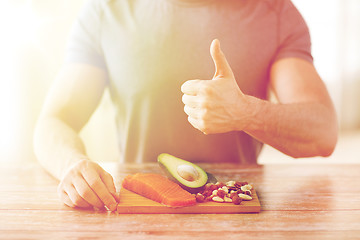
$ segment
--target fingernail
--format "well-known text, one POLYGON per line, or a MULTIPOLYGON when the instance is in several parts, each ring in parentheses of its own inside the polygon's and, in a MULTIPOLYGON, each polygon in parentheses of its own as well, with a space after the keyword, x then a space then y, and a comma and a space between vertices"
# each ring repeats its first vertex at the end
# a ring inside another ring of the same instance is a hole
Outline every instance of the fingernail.
POLYGON ((112 196, 115 198, 116 202, 119 202, 120 200, 120 193, 116 193, 115 191, 115 193, 111 192, 112 196))
POLYGON ((112 211, 116 211, 117 209, 117 204, 115 203, 111 204, 110 203, 109 210, 112 211))

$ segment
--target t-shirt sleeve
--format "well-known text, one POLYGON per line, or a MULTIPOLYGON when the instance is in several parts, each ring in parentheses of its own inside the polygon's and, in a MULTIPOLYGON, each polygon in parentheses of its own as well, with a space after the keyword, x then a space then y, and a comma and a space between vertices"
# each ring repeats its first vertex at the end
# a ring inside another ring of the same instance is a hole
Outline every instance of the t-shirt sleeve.
POLYGON ((276 56, 275 57, 275 61, 284 58, 291 57, 295 57, 303 59, 312 63, 313 59, 311 52, 311 41, 308 27, 305 21, 297 9, 290 0, 283 0, 280 8, 279 15, 278 37, 279 45, 276 56))
POLYGON ((102 12, 98 0, 88 0, 83 7, 80 12, 77 18, 72 27, 68 41, 67 45, 66 50, 65 62, 73 62, 84 63, 96 66, 105 69, 105 63, 102 49, 101 44, 101 16, 102 12))

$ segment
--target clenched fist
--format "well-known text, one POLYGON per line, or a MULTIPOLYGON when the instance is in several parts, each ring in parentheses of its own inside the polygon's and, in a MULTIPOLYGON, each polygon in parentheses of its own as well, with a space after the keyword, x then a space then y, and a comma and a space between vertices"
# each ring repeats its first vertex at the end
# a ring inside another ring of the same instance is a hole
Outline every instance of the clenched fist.
POLYGON ((244 130, 244 129, 248 123, 248 97, 242 92, 237 84, 233 73, 222 51, 221 50, 219 40, 215 39, 212 43, 210 49, 210 53, 215 65, 215 74, 211 80, 188 80, 182 85, 181 90, 184 94, 182 100, 185 105, 184 110, 188 117, 188 121, 196 128, 206 134, 221 133, 237 130, 244 130))

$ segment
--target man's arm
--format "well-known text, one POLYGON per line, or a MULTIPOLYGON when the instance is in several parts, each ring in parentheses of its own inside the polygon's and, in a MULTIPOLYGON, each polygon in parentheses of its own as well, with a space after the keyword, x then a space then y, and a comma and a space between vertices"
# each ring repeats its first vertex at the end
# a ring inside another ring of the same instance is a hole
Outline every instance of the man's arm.
POLYGON ((326 88, 313 65, 305 60, 294 58, 287 58, 276 61, 271 69, 271 87, 278 99, 278 103, 272 103, 249 97, 251 104, 256 105, 258 110, 252 122, 248 126, 245 131, 254 137, 293 157, 329 156, 334 150, 337 140, 337 122, 335 110, 326 88))
POLYGON ((211 46, 211 54, 216 67, 216 72, 212 80, 189 80, 182 85, 184 110, 189 115, 188 120, 194 127, 207 134, 234 131, 244 131, 260 141, 272 146, 281 151, 294 157, 327 156, 331 154, 336 144, 337 138, 337 122, 334 107, 324 85, 312 64, 301 59, 291 58, 285 58, 274 63, 271 70, 271 85, 280 103, 273 103, 246 95, 239 89, 231 69, 220 47, 219 41, 215 40, 211 46))
POLYGON ((34 143, 35 152, 38 159, 45 169, 55 177, 61 181, 59 185, 58 192, 63 202, 69 206, 88 207, 93 206, 101 208, 105 205, 111 210, 115 210, 116 200, 115 187, 111 176, 95 163, 90 161, 88 157, 84 146, 78 134, 98 105, 106 85, 106 73, 99 68, 83 64, 70 64, 63 67, 49 93, 37 124, 35 132, 34 143))

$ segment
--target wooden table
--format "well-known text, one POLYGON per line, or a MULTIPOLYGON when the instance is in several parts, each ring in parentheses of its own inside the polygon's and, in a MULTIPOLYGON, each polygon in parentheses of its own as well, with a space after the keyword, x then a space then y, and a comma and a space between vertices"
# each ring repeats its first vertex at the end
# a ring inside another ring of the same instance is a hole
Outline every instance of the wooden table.
MULTIPOLYGON (((260 214, 121 214, 99 211, 81 210, 69 208, 59 202, 56 191, 57 181, 52 178, 36 163, 27 164, 13 163, 1 164, 0 173, 0 239, 120 239, 265 239, 360 239, 360 165, 284 165, 246 166, 226 164, 208 165, 200 165, 224 181, 232 179, 247 180, 255 185, 262 207, 260 214)), ((117 187, 119 187, 121 180, 126 174, 138 172, 161 172, 156 164, 136 165, 122 165, 108 164, 103 167, 111 172, 116 180, 117 187)))

